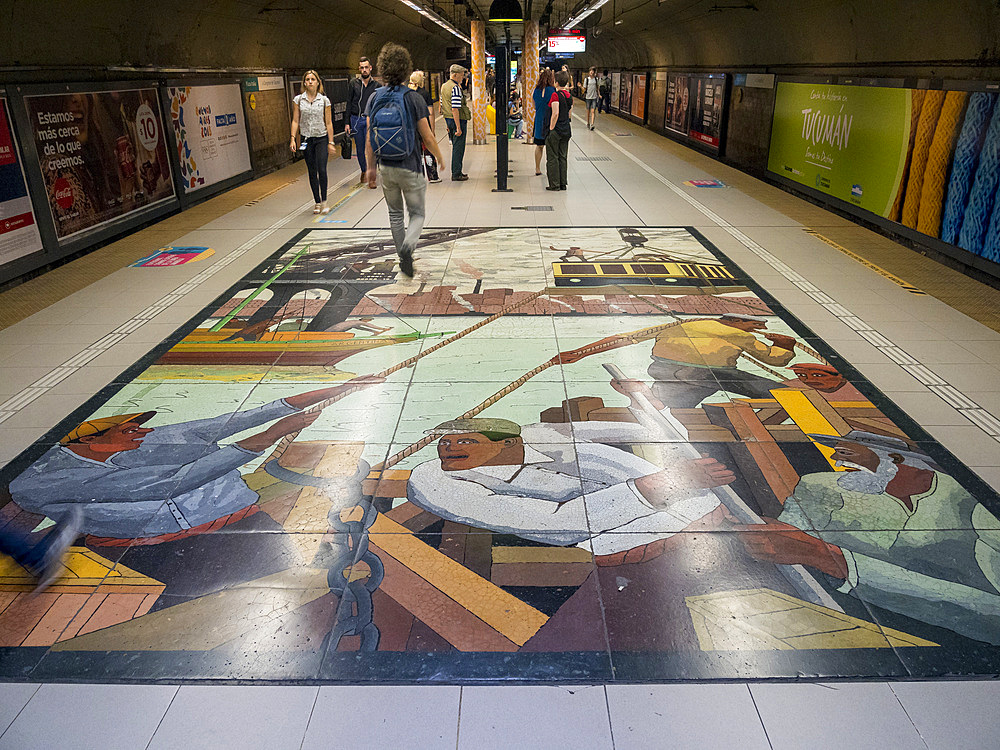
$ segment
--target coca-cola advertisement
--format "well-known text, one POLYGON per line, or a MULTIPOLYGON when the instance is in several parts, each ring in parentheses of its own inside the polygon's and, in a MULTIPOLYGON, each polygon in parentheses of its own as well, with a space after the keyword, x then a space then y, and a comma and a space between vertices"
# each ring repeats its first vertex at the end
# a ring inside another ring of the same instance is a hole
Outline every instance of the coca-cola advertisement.
POLYGON ((20 154, 13 132, 5 98, 0 97, 0 265, 43 249, 23 170, 20 154))
POLYGON ((25 102, 57 235, 63 239, 151 205, 174 198, 174 189, 162 126, 161 113, 156 88, 27 96, 25 102))

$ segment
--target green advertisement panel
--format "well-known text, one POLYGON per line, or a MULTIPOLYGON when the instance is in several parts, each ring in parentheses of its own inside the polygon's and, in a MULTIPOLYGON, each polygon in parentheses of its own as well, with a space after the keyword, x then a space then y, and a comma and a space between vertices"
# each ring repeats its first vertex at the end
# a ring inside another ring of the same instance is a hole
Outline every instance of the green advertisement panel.
POLYGON ((1000 113, 996 92, 892 88, 782 82, 778 84, 768 167, 773 172, 929 236, 1000 263, 1000 113))
POLYGON ((769 170, 880 215, 887 216, 895 197, 896 190, 905 162, 910 127, 909 90, 899 89, 782 82, 778 85, 769 156, 769 170))

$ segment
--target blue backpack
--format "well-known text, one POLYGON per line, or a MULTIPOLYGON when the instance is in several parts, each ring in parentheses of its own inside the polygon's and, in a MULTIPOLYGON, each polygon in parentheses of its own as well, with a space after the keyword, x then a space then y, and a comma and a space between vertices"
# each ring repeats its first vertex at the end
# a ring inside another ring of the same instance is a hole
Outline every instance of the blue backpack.
POLYGON ((405 94, 409 89, 404 86, 386 86, 378 89, 375 93, 370 108, 370 128, 372 148, 380 160, 389 161, 400 161, 411 155, 415 149, 415 125, 405 102, 405 94))

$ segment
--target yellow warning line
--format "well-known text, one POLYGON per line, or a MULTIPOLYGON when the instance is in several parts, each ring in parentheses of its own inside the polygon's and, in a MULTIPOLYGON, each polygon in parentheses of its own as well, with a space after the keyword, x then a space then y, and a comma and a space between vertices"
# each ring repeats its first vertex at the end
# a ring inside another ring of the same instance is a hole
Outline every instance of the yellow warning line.
POLYGON ((359 192, 366 187, 365 183, 361 183, 356 185, 343 197, 331 206, 329 211, 326 215, 321 215, 314 219, 312 223, 323 223, 327 218, 359 192))
POLYGON ((916 295, 926 295, 927 293, 853 252, 815 231, 816 230, 806 229, 806 233, 825 243, 887 279, 898 285, 910 293, 916 295))

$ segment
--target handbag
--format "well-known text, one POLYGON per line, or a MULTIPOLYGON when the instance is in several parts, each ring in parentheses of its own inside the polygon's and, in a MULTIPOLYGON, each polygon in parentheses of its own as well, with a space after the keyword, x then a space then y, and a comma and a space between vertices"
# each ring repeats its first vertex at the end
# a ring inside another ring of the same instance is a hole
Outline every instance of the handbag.
POLYGON ((341 151, 341 157, 346 160, 350 160, 352 157, 352 151, 353 139, 345 134, 341 141, 340 147, 341 151))

